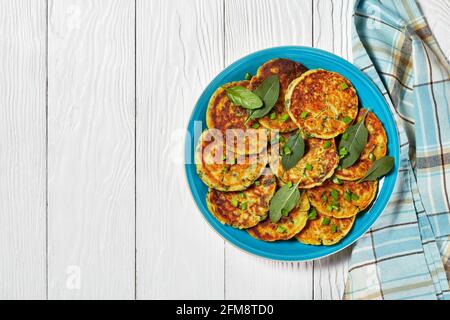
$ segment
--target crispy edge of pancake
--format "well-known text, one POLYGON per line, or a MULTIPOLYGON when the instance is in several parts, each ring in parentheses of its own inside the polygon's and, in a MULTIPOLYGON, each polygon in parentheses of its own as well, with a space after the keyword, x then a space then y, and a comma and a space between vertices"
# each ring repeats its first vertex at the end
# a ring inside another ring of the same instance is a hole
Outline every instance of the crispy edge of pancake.
MULTIPOLYGON (((314 161, 310 161, 305 163, 309 158, 307 158, 308 150, 304 155, 299 161, 295 167, 285 171, 281 163, 281 156, 270 153, 269 158, 269 165, 279 180, 280 185, 290 182, 296 183, 298 181, 292 180, 288 180, 282 178, 289 173, 289 171, 295 169, 297 170, 299 165, 303 166, 304 163, 305 169, 308 163, 313 165, 313 171, 314 169, 314 161)), ((316 182, 310 182, 306 184, 300 182, 299 188, 304 189, 310 189, 320 185, 329 178, 333 176, 335 170, 339 164, 339 158, 336 152, 336 145, 333 139, 325 139, 331 142, 330 147, 326 149, 323 147, 324 152, 333 152, 334 160, 335 162, 333 166, 321 180, 316 182)), ((310 143, 311 139, 314 139, 323 143, 325 143, 325 140, 316 138, 312 138, 304 143, 310 143)))
POLYGON ((304 73, 299 77, 293 80, 290 84, 286 93, 285 99, 286 109, 291 118, 296 124, 299 128, 313 137, 324 139, 329 139, 334 138, 339 135, 343 133, 352 123, 357 116, 358 112, 358 98, 356 90, 349 80, 340 74, 336 72, 328 71, 320 68, 318 69, 313 69, 309 70, 304 73), (335 74, 347 80, 350 84, 349 88, 353 91, 356 97, 357 101, 356 106, 355 104, 356 111, 350 123, 343 125, 341 129, 333 133, 327 134, 324 133, 319 135, 317 134, 308 132, 296 118, 291 109, 292 95, 295 89, 300 82, 310 75, 320 71, 324 71, 335 74))
POLYGON ((313 245, 325 245, 327 246, 335 244, 341 241, 348 233, 352 228, 355 220, 355 216, 349 218, 337 219, 332 217, 328 217, 323 215, 317 210, 317 218, 313 220, 308 220, 306 225, 299 234, 296 235, 296 239, 300 242, 304 244, 313 245), (329 225, 322 225, 322 220, 325 218, 331 219, 329 225), (332 233, 332 225, 337 225, 337 231, 332 233))
POLYGON ((373 201, 377 194, 378 181, 368 181, 359 183, 348 181, 343 181, 342 184, 335 184, 328 180, 322 185, 308 190, 308 197, 311 204, 314 207, 324 215, 340 219, 341 218, 349 218, 356 215, 368 207, 373 201), (360 199, 348 201, 344 198, 344 194, 347 189, 351 192, 357 195, 360 199), (326 206, 331 206, 333 199, 339 203, 339 210, 332 209, 330 212, 326 206), (331 193, 332 188, 338 192, 338 199, 336 200, 332 198, 331 193), (322 197, 325 193, 327 199, 324 203, 322 197))
MULTIPOLYGON (((351 166, 344 169, 336 170, 335 175, 342 180, 355 181, 363 178, 369 169, 373 162, 369 158, 369 154, 373 153, 376 161, 386 155, 388 139, 383 125, 376 115, 372 112, 368 112, 365 121, 365 125, 369 132, 369 139, 361 154, 359 159, 351 166), (379 140, 381 137, 381 143, 379 140)), ((356 121, 360 121, 366 109, 361 108, 356 121)))
MULTIPOLYGON (((359 184, 368 184, 371 188, 370 193, 370 197, 366 198, 363 197, 361 193, 355 192, 354 192, 355 190, 350 187, 349 188, 350 191, 358 195, 360 199, 352 201, 354 205, 358 207, 360 212, 361 211, 362 211, 369 207, 376 197, 378 192, 378 180, 374 180, 376 181, 366 181, 359 184)), ((352 186, 353 185, 357 185, 359 183, 354 182, 350 182, 352 186)))
MULTIPOLYGON (((232 143, 225 139, 226 147, 235 153, 240 155, 257 154, 263 151, 267 146, 267 137, 269 133, 269 130, 265 128, 261 129, 253 129, 252 125, 259 122, 256 120, 250 120, 245 124, 248 115, 245 109, 230 102, 233 113, 239 112, 246 115, 243 117, 234 117, 238 120, 238 125, 229 127, 227 124, 222 121, 217 121, 215 120, 220 114, 213 117, 214 111, 218 106, 214 103, 218 96, 225 93, 223 87, 242 86, 246 88, 250 87, 250 81, 246 80, 241 80, 239 81, 229 82, 218 88, 216 90, 211 97, 208 104, 206 114, 206 122, 207 128, 211 129, 213 128, 222 131, 226 135, 228 130, 232 130, 239 137, 239 130, 243 130, 245 142, 243 148, 235 143, 232 143), (255 133, 255 137, 251 136, 255 133), (249 143, 251 142, 255 142, 255 144, 249 143)), ((231 113, 229 111, 226 116, 229 117, 231 113)), ((223 103, 221 103, 221 107, 223 107, 223 103)))
POLYGON ((332 183, 329 179, 320 186, 308 190, 308 197, 311 204, 317 210, 324 216, 333 217, 338 219, 345 218, 349 218, 357 215, 359 211, 359 208, 351 202, 344 199, 345 186, 343 188, 343 184, 339 185, 332 183), (339 204, 339 210, 327 210, 327 206, 330 206, 333 201, 337 201, 339 204), (331 192, 334 188, 339 194, 337 200, 332 198, 331 192), (326 202, 323 202, 321 198, 325 194, 327 198, 326 202))
MULTIPOLYGON (((203 164, 203 158, 201 154, 200 147, 204 140, 204 138, 208 133, 209 130, 205 130, 200 136, 195 149, 195 160, 196 170, 197 174, 202 181, 209 187, 221 191, 241 191, 246 189, 258 179, 263 173, 268 161, 268 155, 255 155, 247 156, 237 155, 239 156, 248 158, 251 157, 258 157, 258 162, 254 164, 248 164, 250 167, 254 165, 257 166, 252 174, 248 177, 241 179, 241 184, 237 184, 231 185, 223 182, 223 176, 220 180, 216 177, 212 177, 205 172, 203 164)), ((228 165, 224 163, 222 164, 213 164, 216 166, 221 166, 228 171, 230 171, 229 168, 235 165, 228 165)), ((240 164, 234 164, 237 165, 242 165, 240 164)), ((225 148, 222 147, 224 151, 225 148)))
MULTIPOLYGON (((278 100, 276 104, 272 110, 268 115, 264 117, 259 119, 259 123, 264 127, 271 130, 278 130, 282 133, 292 132, 297 129, 297 125, 293 121, 286 109, 285 102, 285 95, 282 94, 283 90, 284 89, 280 88, 280 95, 278 100), (269 118, 271 112, 276 112, 277 117, 273 120, 269 118), (286 114, 290 117, 284 121, 278 118, 284 114, 286 114), (282 108, 284 112, 280 112, 279 108, 282 108)), ((297 64, 300 69, 304 69, 303 73, 309 71, 303 64, 289 59, 283 58, 274 58, 262 64, 258 69, 256 75, 252 79, 249 86, 253 86, 255 81, 261 81, 262 77, 263 70, 274 63, 279 60, 285 60, 291 63, 297 64)), ((295 76, 294 79, 299 76, 295 76)), ((288 87, 284 90, 287 90, 289 86, 288 87)))
MULTIPOLYGON (((245 143, 241 144, 237 143, 236 142, 235 138, 242 139, 238 132, 234 131, 235 136, 233 136, 233 144, 228 139, 229 137, 225 138, 225 144, 226 148, 236 154, 241 155, 253 155, 261 153, 266 149, 269 142, 270 130, 266 128, 259 128, 257 129, 248 129, 243 133, 244 135, 243 139, 245 143), (251 142, 256 142, 253 144, 248 144, 251 142)), ((235 130, 234 128, 230 130, 235 130)))
MULTIPOLYGON (((209 100, 206 112, 206 122, 207 128, 215 128, 220 130, 223 131, 223 128, 216 126, 216 124, 212 115, 213 110, 217 107, 214 103, 218 95, 222 94, 225 90, 224 91, 223 87, 242 86, 248 88, 250 81, 246 80, 241 80, 239 81, 235 81, 227 83, 217 88, 209 100)), ((231 104, 232 105, 237 108, 242 109, 242 112, 246 112, 246 110, 240 106, 236 106, 230 102, 231 104)), ((244 122, 245 120, 247 118, 244 118, 244 122)))
POLYGON ((250 235, 256 239, 268 242, 271 242, 281 240, 288 240, 292 238, 304 228, 308 219, 308 211, 310 207, 309 201, 305 191, 303 192, 296 208, 291 211, 287 217, 283 217, 276 223, 272 223, 269 217, 255 226, 246 230, 250 235), (277 231, 280 227, 284 230, 281 232, 277 231), (293 225, 290 224, 293 219, 293 225))
POLYGON ((262 176, 257 180, 261 183, 257 186, 254 184, 242 192, 224 192, 209 188, 206 198, 207 207, 211 213, 217 220, 223 224, 229 225, 235 228, 242 229, 250 228, 256 225, 267 217, 269 208, 269 203, 275 192, 277 184, 275 175, 270 173, 262 176), (212 197, 214 193, 221 197, 220 203, 214 203, 212 197), (247 202, 247 209, 244 210, 239 207, 243 202, 247 202), (231 202, 233 198, 238 201, 238 207, 234 207, 231 202), (242 193, 245 197, 243 198, 239 195, 242 193))

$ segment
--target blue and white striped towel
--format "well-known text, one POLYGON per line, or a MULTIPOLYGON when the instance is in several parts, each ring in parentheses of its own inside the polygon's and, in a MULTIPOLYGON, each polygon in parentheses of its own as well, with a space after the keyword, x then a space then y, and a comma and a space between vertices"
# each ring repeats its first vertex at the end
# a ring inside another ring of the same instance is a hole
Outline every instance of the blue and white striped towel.
POLYGON ((448 276, 450 272, 450 111, 450 68, 448 62, 438 46, 417 4, 411 0, 356 0, 354 9, 352 34, 354 63, 373 80, 387 100, 396 121, 401 142, 400 169, 398 180, 390 201, 385 210, 371 230, 357 242, 353 248, 344 295, 344 299, 450 299, 448 276))

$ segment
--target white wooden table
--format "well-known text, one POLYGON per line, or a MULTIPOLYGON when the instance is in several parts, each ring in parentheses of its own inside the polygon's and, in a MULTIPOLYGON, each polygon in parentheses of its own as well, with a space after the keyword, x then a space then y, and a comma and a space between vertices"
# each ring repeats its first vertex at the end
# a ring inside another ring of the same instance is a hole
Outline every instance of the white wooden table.
MULTIPOLYGON (((263 260, 246 254, 225 243, 207 224, 199 213, 187 189, 182 161, 184 129, 196 100, 209 81, 228 64, 248 53, 271 46, 292 44, 319 47, 351 60, 351 1, 326 0, 54 0, 0 0, 0 299, 32 298, 37 299, 108 299, 196 298, 339 299, 343 291, 349 250, 316 262, 300 263, 280 263, 263 260)), ((448 0, 422 0, 421 4, 441 45, 448 56, 450 52, 448 40, 450 5, 448 0)))

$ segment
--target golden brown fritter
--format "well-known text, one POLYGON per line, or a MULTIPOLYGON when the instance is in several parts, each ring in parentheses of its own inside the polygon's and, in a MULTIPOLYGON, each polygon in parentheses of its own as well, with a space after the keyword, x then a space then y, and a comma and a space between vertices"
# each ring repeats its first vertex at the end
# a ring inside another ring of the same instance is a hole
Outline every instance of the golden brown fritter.
POLYGON ((286 216, 282 216, 280 220, 276 223, 271 222, 270 218, 268 218, 254 227, 247 230, 250 235, 257 239, 265 241, 269 241, 286 240, 290 239, 300 232, 304 227, 308 218, 308 211, 310 207, 306 192, 303 192, 297 206, 286 216))
MULTIPOLYGON (((358 160, 351 166, 347 168, 336 170, 335 175, 342 180, 358 180, 364 177, 374 161, 379 159, 386 155, 387 151, 387 137, 383 126, 380 120, 372 112, 368 112, 364 123, 369 133, 368 137, 368 141, 363 150, 358 160)), ((360 109, 358 116, 357 121, 361 121, 363 116, 366 111, 365 109, 360 109)))
POLYGON ((283 150, 283 143, 280 144, 280 148, 272 148, 270 158, 270 167, 277 177, 284 183, 292 182, 293 183, 300 181, 299 188, 309 189, 321 184, 328 178, 332 176, 336 167, 338 166, 339 158, 336 152, 336 147, 333 139, 325 140, 313 138, 304 140, 306 149, 304 155, 294 167, 286 171, 284 169, 281 162, 281 156, 279 150, 283 150))
POLYGON ((358 212, 363 210, 368 207, 375 197, 377 193, 377 181, 367 181, 359 183, 348 181, 344 181, 340 184, 336 184, 327 179, 323 184, 312 189, 308 190, 308 197, 312 205, 313 206, 324 215, 336 218, 348 218, 356 215, 358 212))
POLYGON ((269 172, 269 173, 260 177, 257 181, 246 190, 239 192, 224 192, 213 189, 209 189, 206 199, 207 205, 210 211, 221 223, 229 225, 235 228, 243 229, 253 227, 268 216, 269 203, 276 189, 276 177, 269 172))
POLYGON ((278 130, 281 132, 289 132, 297 129, 296 125, 290 118, 285 108, 285 94, 290 83, 295 79, 305 72, 307 68, 301 64, 288 59, 277 58, 269 61, 260 66, 255 76, 251 79, 250 86, 251 90, 255 89, 268 77, 272 75, 278 75, 280 82, 280 91, 278 100, 270 113, 266 116, 260 119, 259 118, 259 123, 266 128, 274 130, 278 130))
POLYGON ((219 130, 210 129, 203 132, 196 147, 195 158, 197 173, 200 178, 208 187, 223 191, 238 191, 243 190, 250 186, 262 173, 267 163, 267 155, 263 153, 258 155, 238 155, 233 153, 225 147, 219 130))
POLYGON ((312 220, 308 220, 306 225, 296 237, 296 239, 302 243, 312 245, 332 245, 338 242, 348 234, 352 227, 356 217, 340 219, 325 216, 317 212, 316 218, 312 220))
POLYGON ((256 120, 248 120, 249 114, 246 109, 232 103, 229 99, 225 90, 221 87, 225 87, 241 86, 247 88, 251 87, 249 81, 244 80, 225 84, 216 90, 210 99, 206 114, 206 123, 208 128, 215 128, 232 138, 226 139, 226 146, 236 153, 241 154, 256 154, 262 151, 267 145, 267 139, 268 129, 260 129, 256 130, 251 127, 259 122, 256 120), (240 140, 232 139, 235 137, 240 140))
POLYGON ((337 73, 319 69, 307 71, 292 82, 289 87, 286 96, 287 109, 291 117, 301 130, 305 133, 318 138, 327 139, 335 137, 344 132, 351 124, 356 117, 358 112, 358 98, 355 90, 349 80, 345 78, 337 73))

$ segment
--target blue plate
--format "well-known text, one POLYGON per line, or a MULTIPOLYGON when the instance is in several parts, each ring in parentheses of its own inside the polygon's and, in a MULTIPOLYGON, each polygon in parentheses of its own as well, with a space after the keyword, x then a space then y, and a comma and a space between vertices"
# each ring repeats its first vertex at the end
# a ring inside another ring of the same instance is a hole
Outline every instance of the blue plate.
POLYGON ((194 109, 188 124, 188 131, 185 143, 185 167, 188 184, 198 208, 211 226, 225 239, 237 247, 249 253, 273 260, 298 261, 317 259, 337 252, 350 245, 363 235, 374 223, 386 206, 394 187, 398 175, 399 151, 398 134, 393 117, 384 98, 372 81, 358 69, 350 63, 335 55, 319 49, 296 46, 270 48, 250 54, 230 65, 214 78, 201 95, 194 109), (200 121, 206 129, 205 118, 208 101, 215 90, 223 84, 233 81, 242 80, 246 72, 255 73, 260 65, 273 58, 287 58, 301 63, 310 69, 320 68, 337 72, 349 79, 356 89, 361 106, 367 107, 374 112, 384 125, 388 138, 388 155, 395 157, 395 166, 391 173, 381 180, 377 197, 372 206, 363 213, 359 213, 352 229, 347 236, 338 243, 331 246, 314 246, 302 244, 296 240, 282 241, 271 243, 254 239, 246 231, 236 229, 222 224, 208 211, 205 199, 208 187, 197 177, 193 156, 198 137, 194 135, 194 123, 200 121))

